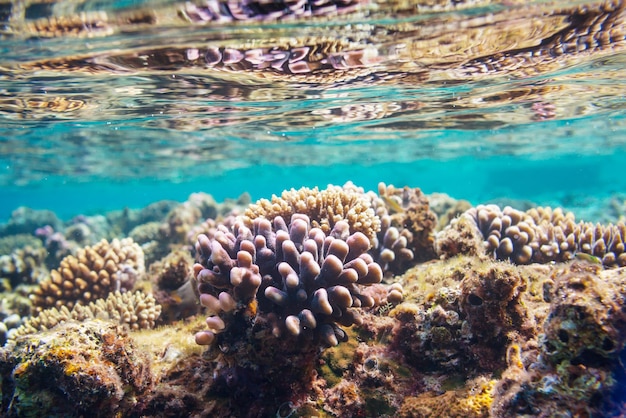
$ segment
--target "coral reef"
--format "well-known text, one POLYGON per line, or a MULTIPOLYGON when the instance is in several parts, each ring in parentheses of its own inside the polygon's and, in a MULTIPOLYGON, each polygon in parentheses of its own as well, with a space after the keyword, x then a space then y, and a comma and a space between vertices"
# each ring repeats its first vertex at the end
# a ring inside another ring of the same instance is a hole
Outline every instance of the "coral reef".
POLYGON ((439 231, 445 227, 454 219, 472 207, 471 203, 466 200, 457 200, 444 193, 433 193, 428 196, 429 204, 432 211, 437 215, 438 223, 436 230, 439 231))
MULTIPOLYGON (((291 190, 278 197, 241 208, 245 198, 220 204, 201 194, 165 213, 166 206, 156 205, 144 223, 131 227, 133 239, 103 241, 65 257, 47 278, 32 275, 37 264, 45 272, 43 240, 69 249, 98 235, 89 223, 101 217, 78 217, 59 230, 44 226, 33 246, 28 236, 15 236, 14 246, 0 258, 0 267, 19 275, 5 274, 0 316, 0 373, 3 398, 0 413, 4 416, 322 416, 478 417, 561 416, 622 416, 626 410, 626 267, 621 267, 623 226, 582 223, 560 209, 531 208, 524 212, 492 205, 471 207, 437 234, 437 214, 449 219, 465 205, 444 196, 426 198, 418 188, 399 188, 381 183, 376 194, 348 184, 341 188, 291 190), (151 252, 152 262, 144 275, 144 249, 151 252), (378 221, 380 229, 357 230, 351 223, 373 226, 378 221), (16 259, 29 260, 20 271, 16 259)), ((100 225, 113 236, 123 227, 108 220, 100 225)), ((139 211, 126 211, 127 228, 139 211)))
POLYGON ((204 193, 192 193, 186 202, 173 206, 163 217, 153 221, 153 216, 146 218, 151 220, 140 224, 132 223, 133 227, 127 234, 141 245, 145 255, 145 260, 147 266, 164 257, 171 251, 179 247, 188 245, 193 248, 198 234, 205 232, 202 224, 227 217, 240 212, 245 204, 249 202, 249 195, 243 194, 237 199, 228 199, 222 203, 217 203, 211 195, 204 193))
POLYGON ((280 197, 274 195, 270 200, 262 199, 248 206, 244 213, 247 227, 251 227, 254 219, 261 217, 271 220, 279 216, 286 220, 290 220, 293 214, 297 213, 306 215, 311 219, 312 227, 319 228, 326 234, 330 232, 338 221, 346 221, 350 227, 350 233, 359 232, 364 234, 371 240, 375 239, 375 235, 380 229, 380 221, 372 208, 371 197, 364 193, 363 189, 355 186, 350 182, 342 187, 330 185, 325 190, 320 190, 316 187, 312 189, 304 187, 297 190, 293 189, 283 192, 280 197))
POLYGON ((37 228, 43 227, 47 225, 56 230, 61 229, 62 223, 58 217, 52 211, 46 210, 36 210, 22 206, 13 211, 9 220, 6 224, 0 225, 0 236, 4 236, 22 234, 33 234, 37 228))
POLYGON ((559 208, 534 208, 524 212, 516 210, 508 206, 503 209, 495 205, 480 205, 466 211, 460 218, 453 220, 449 226, 437 235, 437 251, 439 255, 449 257, 458 254, 487 254, 501 260, 509 260, 517 264, 560 262, 571 260, 579 254, 586 254, 598 258, 602 264, 608 267, 626 265, 626 255, 623 241, 626 236, 626 227, 623 223, 604 225, 581 222, 576 223, 573 213, 565 213, 559 208))
POLYGON ((38 316, 29 319, 10 336, 11 341, 21 336, 47 330, 52 328, 59 324, 74 321, 80 322, 90 319, 110 320, 121 325, 125 325, 134 330, 139 329, 148 329, 153 328, 161 312, 161 306, 157 304, 152 295, 147 295, 140 291, 121 293, 117 291, 109 294, 105 299, 99 299, 86 305, 75 305, 70 311, 65 305, 58 309, 53 307, 40 312, 38 316))
POLYGON ((53 227, 46 225, 46 226, 35 229, 35 235, 42 241, 47 252, 46 265, 51 268, 56 267, 63 258, 72 254, 77 248, 77 246, 67 239, 65 235, 60 231, 56 231, 53 227))
POLYGON ((139 210, 135 209, 126 208, 122 210, 113 211, 106 214, 106 218, 109 224, 115 232, 125 235, 128 235, 132 229, 138 226, 152 222, 161 222, 166 218, 167 214, 181 203, 169 200, 163 200, 151 204, 139 210))
POLYGON ((243 204, 249 200, 248 195, 243 195, 236 201, 231 200, 225 204, 218 204, 211 195, 204 193, 194 193, 189 196, 188 200, 177 206, 169 212, 161 226, 160 233, 164 240, 170 242, 185 242, 187 236, 192 228, 203 220, 209 218, 214 219, 231 212, 237 208, 240 203, 243 204))
POLYGON ((2 320, 0 323, 0 346, 3 346, 13 334, 31 314, 31 306, 30 301, 27 297, 15 292, 4 292, 0 294, 0 317, 2 320))
POLYGON ((11 289, 21 284, 35 284, 47 276, 48 271, 44 264, 46 258, 47 252, 40 244, 33 247, 29 246, 16 249, 8 255, 0 255, 0 279, 8 279, 11 289))
POLYGON ((65 228, 64 234, 69 240, 74 241, 77 245, 82 246, 92 245, 104 239, 108 239, 112 238, 111 231, 107 218, 101 215, 89 216, 80 215, 73 218, 65 228))
POLYGON ((40 283, 31 296, 32 301, 37 313, 49 307, 55 307, 59 310, 63 305, 70 309, 77 303, 85 305, 92 301, 105 297, 109 292, 124 290, 131 290, 139 276, 143 275, 145 270, 143 250, 129 238, 120 240, 115 239, 109 243, 105 240, 91 247, 87 247, 78 251, 76 256, 68 256, 62 260, 59 268, 51 271, 50 277, 40 283))

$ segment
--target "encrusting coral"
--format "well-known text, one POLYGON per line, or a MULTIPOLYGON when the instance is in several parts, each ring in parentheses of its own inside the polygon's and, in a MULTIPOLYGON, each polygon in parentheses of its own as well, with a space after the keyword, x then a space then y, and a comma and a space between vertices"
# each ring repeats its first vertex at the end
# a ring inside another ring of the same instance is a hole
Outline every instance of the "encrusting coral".
POLYGON ((161 306, 157 304, 152 295, 147 295, 140 291, 121 293, 117 291, 109 294, 105 299, 99 299, 86 305, 75 305, 70 311, 65 305, 58 309, 54 307, 41 311, 38 316, 29 319, 10 336, 12 340, 28 334, 32 334, 50 329, 59 324, 71 321, 81 322, 90 319, 110 320, 121 325, 126 325, 132 330, 153 328, 161 312, 161 306))
POLYGON ((575 262, 568 265, 556 267, 550 276, 544 297, 549 303, 549 313, 542 327, 542 333, 524 344, 509 347, 507 355, 509 366, 496 386, 494 396, 493 416, 501 417, 534 416, 562 416, 562 411, 568 411, 573 416, 620 416, 626 406, 623 399, 626 392, 626 372, 623 361, 626 342, 626 312, 624 308, 626 300, 626 268, 604 270, 597 264, 575 262))
POLYGON ((105 239, 93 246, 80 249, 75 256, 67 256, 62 260, 58 269, 52 270, 49 278, 41 282, 30 297, 36 313, 53 306, 59 309, 65 305, 69 310, 79 303, 85 305, 92 301, 105 297, 112 291, 131 290, 139 276, 143 275, 145 271, 143 250, 132 239, 126 238, 121 240, 115 239, 109 243, 105 239))
POLYGON ((586 254, 597 258, 607 267, 626 265, 626 255, 624 243, 626 236, 626 226, 622 223, 604 225, 581 222, 576 223, 574 215, 570 213, 564 213, 562 209, 536 208, 523 212, 508 206, 501 210, 497 205, 480 205, 468 210, 437 235, 436 247, 439 255, 449 257, 458 254, 488 254, 500 260, 509 260, 518 264, 557 262, 572 260, 577 254, 586 254))
POLYGON ((536 332, 536 324, 530 310, 533 300, 524 299, 528 294, 528 281, 538 276, 533 270, 523 271, 508 263, 486 262, 474 257, 460 257, 452 260, 444 266, 432 264, 411 270, 403 277, 406 300, 389 313, 401 323, 395 338, 396 347, 406 356, 408 362, 421 370, 444 370, 467 374, 496 370, 505 366, 505 350, 508 345, 533 336, 536 332))

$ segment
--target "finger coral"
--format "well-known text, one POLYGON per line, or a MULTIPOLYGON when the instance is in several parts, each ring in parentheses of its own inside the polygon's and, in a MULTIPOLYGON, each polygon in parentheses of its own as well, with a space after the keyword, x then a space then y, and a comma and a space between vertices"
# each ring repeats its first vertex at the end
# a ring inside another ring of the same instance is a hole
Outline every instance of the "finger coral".
POLYGON ((626 236, 626 227, 623 223, 603 225, 583 222, 576 223, 574 215, 570 213, 565 213, 559 208, 534 208, 524 212, 514 209, 509 206, 502 209, 496 205, 480 205, 468 210, 460 217, 452 221, 448 227, 438 234, 436 245, 438 254, 447 257, 461 253, 470 254, 486 254, 501 260, 509 260, 517 264, 559 262, 571 260, 578 254, 586 254, 598 258, 598 262, 608 267, 626 265, 626 254, 624 250, 624 240, 626 236))
POLYGON ((249 205, 244 213, 247 227, 251 227, 254 219, 261 217, 271 220, 279 216, 288 221, 292 215, 298 213, 307 215, 310 219, 312 227, 321 229, 327 235, 339 221, 346 221, 349 226, 350 233, 360 232, 366 235, 372 241, 380 228, 380 220, 372 208, 371 197, 360 188, 355 186, 350 182, 342 187, 330 185, 324 190, 320 190, 316 187, 312 189, 304 187, 297 190, 293 189, 284 191, 280 197, 274 195, 270 200, 262 199, 253 204, 249 205))
POLYGON ((54 307, 41 311, 39 315, 29 319, 10 336, 14 340, 20 336, 50 329, 59 324, 73 320, 79 322, 91 319, 109 320, 124 325, 128 325, 130 329, 152 329, 161 312, 161 306, 157 304, 153 296, 137 291, 133 293, 129 292, 122 293, 118 292, 111 293, 104 299, 99 299, 86 305, 75 305, 70 311, 65 305, 58 309, 54 307))
POLYGON ((350 233, 349 223, 342 220, 336 221, 328 234, 313 226, 308 215, 294 214, 288 226, 280 215, 271 222, 263 218, 254 219, 252 230, 240 222, 235 223, 232 232, 222 225, 212 238, 201 234, 195 247, 200 261, 194 267, 201 302, 213 315, 206 319, 209 329, 196 334, 196 341, 201 344, 211 344, 230 323, 239 321, 243 311, 256 310, 255 318, 250 319, 258 327, 267 324, 275 337, 288 336, 320 340, 327 345, 336 345, 345 338, 345 333, 338 325, 350 326, 361 321, 356 308, 372 306, 374 302, 371 297, 361 294, 360 287, 381 282, 382 270, 367 253, 370 246, 368 238, 361 232, 350 233))
POLYGON ((121 240, 115 239, 109 243, 105 239, 93 246, 80 249, 75 256, 67 256, 62 260, 58 269, 52 270, 49 278, 41 282, 30 297, 37 313, 52 306, 60 310, 63 305, 71 309, 77 304, 85 305, 92 301, 106 297, 110 292, 132 289, 137 277, 144 274, 145 269, 143 251, 132 239, 126 238, 121 240))

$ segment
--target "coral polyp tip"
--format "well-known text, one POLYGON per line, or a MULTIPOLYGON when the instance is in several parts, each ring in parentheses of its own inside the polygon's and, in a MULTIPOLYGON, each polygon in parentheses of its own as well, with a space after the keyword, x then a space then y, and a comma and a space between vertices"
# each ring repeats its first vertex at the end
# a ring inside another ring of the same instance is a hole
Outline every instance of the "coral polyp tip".
POLYGON ((210 345, 214 342, 215 338, 215 334, 213 332, 209 331, 200 331, 195 334, 195 342, 199 345, 210 345))

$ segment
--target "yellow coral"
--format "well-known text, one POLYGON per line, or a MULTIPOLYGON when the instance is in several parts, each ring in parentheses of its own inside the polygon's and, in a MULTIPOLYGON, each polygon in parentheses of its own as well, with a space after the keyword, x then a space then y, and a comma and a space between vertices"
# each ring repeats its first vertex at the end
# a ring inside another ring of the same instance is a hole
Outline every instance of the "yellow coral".
POLYGON ((59 324, 74 321, 79 322, 96 318, 127 325, 133 330, 153 328, 157 319, 161 313, 161 306, 157 304, 153 296, 140 291, 123 293, 114 292, 104 298, 91 302, 86 306, 76 305, 70 310, 64 305, 60 309, 52 308, 41 311, 39 315, 29 319, 12 334, 10 340, 26 335, 53 328, 59 324))
POLYGON ((431 392, 422 393, 414 397, 406 397, 399 411, 399 417, 425 417, 443 416, 453 418, 485 418, 490 416, 490 409, 493 402, 493 393, 497 380, 493 379, 488 380, 484 377, 479 377, 466 383, 463 387, 447 391, 440 395, 435 394, 431 392))
POLYGON ((306 214, 310 217, 312 226, 322 229, 325 233, 329 233, 337 221, 343 220, 347 221, 350 227, 350 233, 363 232, 370 240, 374 239, 381 226, 379 217, 375 214, 370 197, 361 189, 349 182, 342 187, 330 185, 324 190, 320 190, 316 187, 312 189, 304 187, 297 190, 293 189, 283 191, 280 197, 274 195, 270 200, 262 199, 251 205, 246 209, 244 219, 249 226, 253 225, 251 220, 262 217, 272 220, 278 216, 283 217, 288 223, 294 213, 306 214))
POLYGON ((483 382, 476 388, 470 391, 471 395, 464 400, 465 406, 471 416, 487 416, 493 402, 493 392, 497 381, 494 378, 485 382, 483 382))

